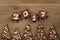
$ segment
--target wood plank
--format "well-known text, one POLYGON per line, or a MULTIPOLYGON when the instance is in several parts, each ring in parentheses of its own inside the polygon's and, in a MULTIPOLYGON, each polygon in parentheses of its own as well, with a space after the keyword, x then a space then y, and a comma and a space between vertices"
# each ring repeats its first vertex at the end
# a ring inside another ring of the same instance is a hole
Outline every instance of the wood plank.
MULTIPOLYGON (((60 35, 60 5, 58 4, 0 4, 0 38, 1 38, 3 29, 5 24, 8 24, 12 35, 13 35, 13 32, 16 27, 18 28, 21 33, 22 36, 24 28, 27 24, 30 24, 32 28, 32 32, 34 35, 36 31, 36 27, 38 26, 39 23, 40 25, 41 21, 44 25, 45 27, 46 34, 48 34, 48 31, 51 24, 54 24, 57 30, 59 37, 60 35), (44 10, 49 12, 49 18, 43 21, 43 22, 41 20, 36 22, 37 23, 34 23, 30 20, 29 19, 25 20, 24 19, 19 21, 18 23, 12 22, 10 19, 10 17, 12 14, 13 13, 16 11, 18 11, 18 12, 23 9, 25 9, 26 8, 30 8, 31 11, 35 13, 36 13, 40 10, 44 10), (13 9, 16 7, 18 7, 18 9, 13 9)), ((2 39, 0 39, 0 40, 1 40, 2 39)))

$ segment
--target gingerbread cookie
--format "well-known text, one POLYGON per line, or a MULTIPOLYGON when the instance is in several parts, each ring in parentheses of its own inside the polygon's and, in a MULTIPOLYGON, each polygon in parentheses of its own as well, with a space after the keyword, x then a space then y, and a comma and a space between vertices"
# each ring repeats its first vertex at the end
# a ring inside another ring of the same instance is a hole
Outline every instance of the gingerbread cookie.
POLYGON ((12 19, 12 20, 17 22, 18 21, 20 20, 21 16, 21 15, 16 12, 14 14, 13 12, 12 19))
POLYGON ((39 16, 41 19, 45 19, 48 18, 48 12, 44 11, 39 11, 39 16))

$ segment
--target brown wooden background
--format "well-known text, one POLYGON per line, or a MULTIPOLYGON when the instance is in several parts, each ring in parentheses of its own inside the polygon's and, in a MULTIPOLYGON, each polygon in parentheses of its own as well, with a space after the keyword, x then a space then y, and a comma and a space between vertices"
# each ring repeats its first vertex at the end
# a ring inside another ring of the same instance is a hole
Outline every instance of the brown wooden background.
POLYGON ((40 25, 41 21, 44 25, 46 33, 47 35, 48 33, 48 31, 51 24, 55 24, 54 25, 56 28, 58 34, 60 37, 60 0, 0 0, 0 40, 1 40, 2 32, 5 24, 8 24, 12 35, 13 35, 13 32, 16 27, 18 28, 21 33, 22 36, 24 28, 27 24, 30 24, 32 29, 32 33, 35 34, 36 30, 36 28, 38 25, 39 23, 40 25), (31 11, 35 13, 36 13, 40 10, 44 10, 49 12, 49 18, 47 20, 43 21, 43 23, 41 20, 36 22, 37 23, 34 23, 30 20, 29 19, 25 20, 24 19, 18 22, 19 23, 13 22, 10 20, 10 16, 13 15, 11 14, 17 11, 19 12, 21 10, 26 8, 30 8, 31 11), (18 7, 18 9, 13 9, 17 7, 18 7))

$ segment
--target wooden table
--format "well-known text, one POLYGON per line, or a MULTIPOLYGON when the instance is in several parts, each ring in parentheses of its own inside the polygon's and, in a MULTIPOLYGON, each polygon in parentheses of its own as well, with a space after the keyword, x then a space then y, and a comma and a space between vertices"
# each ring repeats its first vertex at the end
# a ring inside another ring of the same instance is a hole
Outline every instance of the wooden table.
POLYGON ((13 35, 13 32, 15 28, 18 28, 21 33, 22 36, 24 29, 24 27, 28 24, 32 25, 31 26, 33 35, 34 35, 36 31, 36 26, 37 28, 38 24, 43 23, 45 28, 46 33, 47 35, 49 31, 48 31, 50 26, 51 26, 52 23, 55 27, 59 36, 60 36, 60 0, 55 0, 49 1, 51 0, 47 1, 49 0, 36 0, 38 1, 32 0, 34 1, 30 0, 31 1, 27 0, 26 1, 22 0, 9 0, 11 1, 7 0, 0 0, 0 40, 1 40, 2 32, 5 24, 8 24, 12 35, 13 35), (30 20, 29 19, 25 20, 26 19, 20 20, 17 24, 16 22, 12 22, 10 19, 10 17, 13 13, 17 11, 18 12, 26 8, 30 8, 31 11, 35 13, 39 11, 40 10, 44 10, 49 12, 49 18, 45 20, 42 22, 41 20, 36 22, 37 23, 34 23, 30 20), (19 9, 14 9, 17 7, 19 9))

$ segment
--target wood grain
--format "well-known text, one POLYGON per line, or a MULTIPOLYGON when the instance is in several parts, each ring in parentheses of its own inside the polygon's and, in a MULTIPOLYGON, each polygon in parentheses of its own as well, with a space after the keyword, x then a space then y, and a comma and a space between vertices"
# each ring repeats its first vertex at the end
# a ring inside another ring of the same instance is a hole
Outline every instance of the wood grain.
POLYGON ((10 4, 19 3, 47 3, 45 4, 50 3, 56 3, 54 4, 60 3, 60 0, 0 0, 0 4, 6 4, 4 3, 8 4, 6 3, 10 4))
POLYGON ((43 23, 45 28, 46 34, 48 34, 49 28, 52 23, 55 27, 59 36, 60 36, 60 3, 59 5, 60 1, 60 0, 36 0, 38 1, 32 0, 34 1, 30 0, 31 1, 25 0, 27 1, 23 0, 16 0, 18 1, 14 0, 0 0, 0 40, 3 40, 1 38, 3 29, 5 24, 8 24, 12 35, 13 35, 13 32, 15 28, 18 28, 21 34, 22 35, 23 35, 24 27, 29 24, 31 25, 32 29, 32 31, 33 35, 34 35, 36 31, 36 26, 37 28, 38 24, 43 23), (48 11, 49 15, 49 18, 45 20, 44 21, 40 20, 35 23, 34 23, 29 19, 25 20, 25 19, 19 21, 18 23, 14 22, 11 21, 10 17, 13 13, 17 11, 18 12, 19 12, 24 9, 26 8, 30 8, 30 9, 33 13, 37 13, 39 10, 43 10, 48 11), (19 9, 14 9, 17 7, 19 9), (33 3, 33 4, 32 5, 32 3, 33 3), (40 4, 41 3, 43 4, 40 4), (52 3, 53 3, 53 4, 52 5, 52 3))

